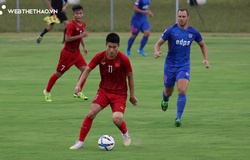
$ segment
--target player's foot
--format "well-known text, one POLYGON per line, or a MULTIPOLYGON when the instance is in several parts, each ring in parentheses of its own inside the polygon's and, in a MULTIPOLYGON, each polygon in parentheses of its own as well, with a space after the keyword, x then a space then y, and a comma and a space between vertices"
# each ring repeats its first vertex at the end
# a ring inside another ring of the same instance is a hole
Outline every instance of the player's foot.
POLYGON ((43 36, 40 36, 40 34, 37 38, 37 43, 39 44, 42 40, 43 36))
POLYGON ((127 56, 129 57, 131 54, 131 52, 127 50, 126 53, 127 56))
POLYGON ((46 91, 45 89, 43 92, 43 93, 45 97, 45 99, 47 102, 51 102, 52 101, 51 97, 51 93, 46 91))
POLYGON ((175 125, 176 127, 180 127, 182 123, 180 118, 176 118, 175 121, 175 125))
POLYGON ((125 146, 129 146, 131 143, 131 138, 129 134, 127 133, 123 134, 122 135, 123 141, 125 146))
POLYGON ((138 51, 137 52, 143 56, 147 56, 147 54, 142 50, 138 49, 138 51))
POLYGON ((88 100, 88 96, 87 98, 82 92, 77 93, 79 94, 74 94, 75 99, 76 98, 80 98, 84 100, 88 100))
POLYGON ((163 111, 166 111, 168 108, 168 101, 164 101, 164 99, 161 103, 161 107, 163 111))
POLYGON ((69 149, 74 150, 82 148, 84 143, 80 141, 77 141, 74 145, 69 148, 69 149))

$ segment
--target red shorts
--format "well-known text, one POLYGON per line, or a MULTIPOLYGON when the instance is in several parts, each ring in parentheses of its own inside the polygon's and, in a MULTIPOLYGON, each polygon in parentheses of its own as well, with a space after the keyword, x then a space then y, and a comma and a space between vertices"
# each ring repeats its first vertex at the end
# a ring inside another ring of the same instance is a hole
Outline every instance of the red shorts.
POLYGON ((127 95, 119 95, 111 93, 109 93, 101 89, 100 88, 97 92, 97 93, 94 100, 91 102, 94 103, 101 105, 102 108, 105 108, 110 104, 112 111, 113 112, 120 112, 124 114, 126 106, 126 103, 127 95))
POLYGON ((72 65, 74 65, 78 68, 82 67, 83 66, 87 66, 87 64, 85 60, 80 52, 73 53, 68 51, 64 49, 63 49, 60 54, 60 58, 58 62, 57 68, 56 70, 61 73, 63 73, 67 71, 72 65))

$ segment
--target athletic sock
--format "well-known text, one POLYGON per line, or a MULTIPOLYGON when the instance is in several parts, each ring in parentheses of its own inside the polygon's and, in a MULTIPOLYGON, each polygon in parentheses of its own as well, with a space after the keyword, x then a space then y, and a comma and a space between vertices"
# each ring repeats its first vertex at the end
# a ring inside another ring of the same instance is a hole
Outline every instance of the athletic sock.
POLYGON ((186 103, 186 94, 180 94, 178 95, 177 106, 177 113, 176 118, 180 118, 181 120, 182 116, 186 103))
POLYGON ((54 75, 53 73, 49 80, 47 85, 46 90, 48 92, 50 92, 52 88, 56 82, 59 77, 54 73, 54 75))
POLYGON ((87 135, 90 130, 92 125, 93 119, 92 119, 87 116, 86 116, 83 122, 80 130, 79 141, 85 142, 84 141, 87 135))
POLYGON ((48 31, 46 27, 44 30, 40 35, 40 36, 44 36, 44 33, 45 35, 48 31))
POLYGON ((170 98, 166 96, 163 90, 162 94, 163 98, 164 101, 168 101, 169 99, 170 98))
POLYGON ((127 131, 127 129, 125 121, 122 121, 121 125, 120 126, 119 128, 118 126, 119 130, 123 133, 121 134, 125 134, 127 131))
POLYGON ((131 51, 130 50, 133 44, 135 39, 131 37, 128 39, 128 42, 127 51, 131 51))
POLYGON ((140 47, 139 50, 143 50, 143 49, 145 46, 148 40, 148 37, 144 36, 143 36, 140 43, 140 47))

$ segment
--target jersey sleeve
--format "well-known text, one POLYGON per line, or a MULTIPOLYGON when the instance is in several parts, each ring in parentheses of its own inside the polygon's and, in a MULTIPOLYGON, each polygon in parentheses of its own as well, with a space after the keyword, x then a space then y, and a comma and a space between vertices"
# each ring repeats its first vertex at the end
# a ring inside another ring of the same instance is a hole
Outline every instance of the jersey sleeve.
POLYGON ((89 63, 88 66, 92 71, 99 63, 99 59, 101 58, 99 58, 101 54, 102 53, 99 53, 95 55, 89 63))
POLYGON ((130 61, 127 57, 124 57, 124 64, 126 72, 127 73, 131 73, 132 71, 132 67, 130 61))
POLYGON ((73 32, 74 28, 75 27, 71 24, 73 23, 69 23, 66 30, 66 34, 67 36, 71 36, 73 32))
POLYGON ((195 41, 198 43, 202 41, 203 39, 200 33, 200 32, 197 31, 195 41))
POLYGON ((161 37, 164 41, 167 41, 170 37, 172 29, 172 27, 170 27, 166 29, 163 33, 161 37))

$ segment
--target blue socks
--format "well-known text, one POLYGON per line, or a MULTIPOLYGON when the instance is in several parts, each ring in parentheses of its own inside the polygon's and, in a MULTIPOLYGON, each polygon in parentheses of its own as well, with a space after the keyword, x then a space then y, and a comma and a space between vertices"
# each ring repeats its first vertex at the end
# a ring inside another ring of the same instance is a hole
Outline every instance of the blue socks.
POLYGON ((135 39, 134 40, 131 36, 128 40, 127 52, 128 50, 129 52, 133 44, 135 39))
POLYGON ((182 116, 186 103, 186 94, 180 94, 178 95, 177 106, 177 113, 176 118, 180 118, 181 120, 182 116))
POLYGON ((140 47, 139 50, 143 50, 143 49, 145 46, 148 40, 148 37, 143 36, 140 43, 140 47))

